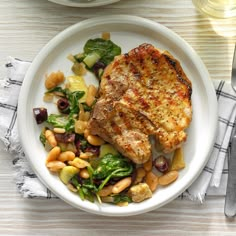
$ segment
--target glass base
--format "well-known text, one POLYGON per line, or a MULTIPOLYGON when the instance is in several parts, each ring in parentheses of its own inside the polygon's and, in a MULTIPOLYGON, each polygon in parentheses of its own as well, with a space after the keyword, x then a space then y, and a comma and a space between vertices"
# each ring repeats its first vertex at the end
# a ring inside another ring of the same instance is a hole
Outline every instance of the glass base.
POLYGON ((192 0, 194 5, 202 13, 211 17, 220 18, 225 18, 236 17, 236 0, 192 0))

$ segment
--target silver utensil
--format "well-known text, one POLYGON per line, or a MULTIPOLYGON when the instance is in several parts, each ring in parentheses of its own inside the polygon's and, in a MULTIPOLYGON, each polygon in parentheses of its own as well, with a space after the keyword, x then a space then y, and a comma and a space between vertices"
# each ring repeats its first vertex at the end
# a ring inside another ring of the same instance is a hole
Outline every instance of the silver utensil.
POLYGON ((232 67, 232 71, 231 84, 234 90, 236 91, 236 44, 235 46, 234 53, 232 67))
MULTIPOLYGON (((236 214, 236 127, 234 127, 232 131, 231 140, 231 144, 229 165, 228 170, 229 168, 228 177, 227 187, 226 191, 225 204, 224 212, 227 217, 234 217, 236 214)), ((232 67, 232 73, 231 84, 234 90, 236 91, 236 47, 235 45, 232 67)), ((236 123, 236 118, 235 121, 236 123)))

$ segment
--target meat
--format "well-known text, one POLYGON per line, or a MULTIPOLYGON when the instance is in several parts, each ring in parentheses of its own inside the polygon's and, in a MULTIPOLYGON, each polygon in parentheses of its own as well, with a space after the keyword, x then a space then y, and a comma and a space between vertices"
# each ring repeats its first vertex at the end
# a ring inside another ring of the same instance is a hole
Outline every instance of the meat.
POLYGON ((150 44, 143 44, 125 54, 115 57, 114 61, 107 66, 101 79, 101 81, 98 100, 94 107, 92 115, 89 121, 89 129, 91 134, 100 136, 106 141, 112 144, 125 156, 129 158, 134 162, 139 164, 144 163, 151 157, 151 148, 150 137, 154 137, 159 146, 163 152, 167 153, 171 152, 182 145, 186 140, 187 136, 185 130, 190 124, 192 117, 191 95, 192 91, 191 81, 186 76, 180 64, 171 54, 166 51, 162 52, 150 44))

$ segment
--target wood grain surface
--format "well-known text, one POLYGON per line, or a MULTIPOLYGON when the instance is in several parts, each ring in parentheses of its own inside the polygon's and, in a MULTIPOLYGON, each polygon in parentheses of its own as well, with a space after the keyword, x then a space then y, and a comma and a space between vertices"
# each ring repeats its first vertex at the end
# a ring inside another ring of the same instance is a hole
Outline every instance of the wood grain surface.
MULTIPOLYGON (((212 79, 221 79, 230 80, 233 51, 236 40, 236 19, 210 19, 200 14, 194 7, 190 0, 125 0, 109 5, 93 8, 75 8, 58 5, 44 0, 0 0, 0 79, 4 79, 6 57, 11 56, 31 61, 48 41, 61 31, 73 24, 85 19, 96 16, 115 14, 125 14, 141 16, 158 22, 171 29, 187 41, 196 51, 202 59, 208 69, 212 79)), ((0 235, 115 235, 219 235, 236 235, 236 221, 226 219, 224 215, 224 197, 208 197, 203 204, 184 199, 178 199, 157 210, 138 216, 114 218, 94 215, 75 209, 58 199, 51 200, 39 199, 23 199, 16 189, 10 155, 4 151, 3 144, 0 144, 0 235)))

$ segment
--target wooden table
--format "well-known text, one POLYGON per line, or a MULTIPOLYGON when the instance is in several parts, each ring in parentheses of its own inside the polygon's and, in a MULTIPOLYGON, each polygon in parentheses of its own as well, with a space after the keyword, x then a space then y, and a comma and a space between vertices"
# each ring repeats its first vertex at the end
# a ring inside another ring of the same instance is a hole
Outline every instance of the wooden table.
MULTIPOLYGON (((212 79, 221 79, 230 80, 233 51, 236 38, 236 19, 226 20, 211 20, 197 12, 190 0, 122 0, 115 4, 94 8, 72 8, 54 4, 44 0, 33 1, 29 0, 0 0, 0 78, 4 78, 5 72, 4 64, 8 55, 26 60, 32 60, 43 46, 55 35, 69 26, 84 19, 96 16, 114 14, 127 14, 141 16, 158 22, 171 29, 185 39, 198 53, 209 70, 212 79)), ((1 142, 0 163, 0 235, 114 235, 204 235, 236 235, 236 222, 227 220, 223 213, 224 197, 208 197, 203 204, 190 201, 178 199, 159 209, 139 216, 114 218, 94 215, 75 209, 58 199, 49 200, 43 199, 23 199, 17 191, 14 181, 14 172, 11 162, 11 156, 3 150, 3 145, 1 142)))

